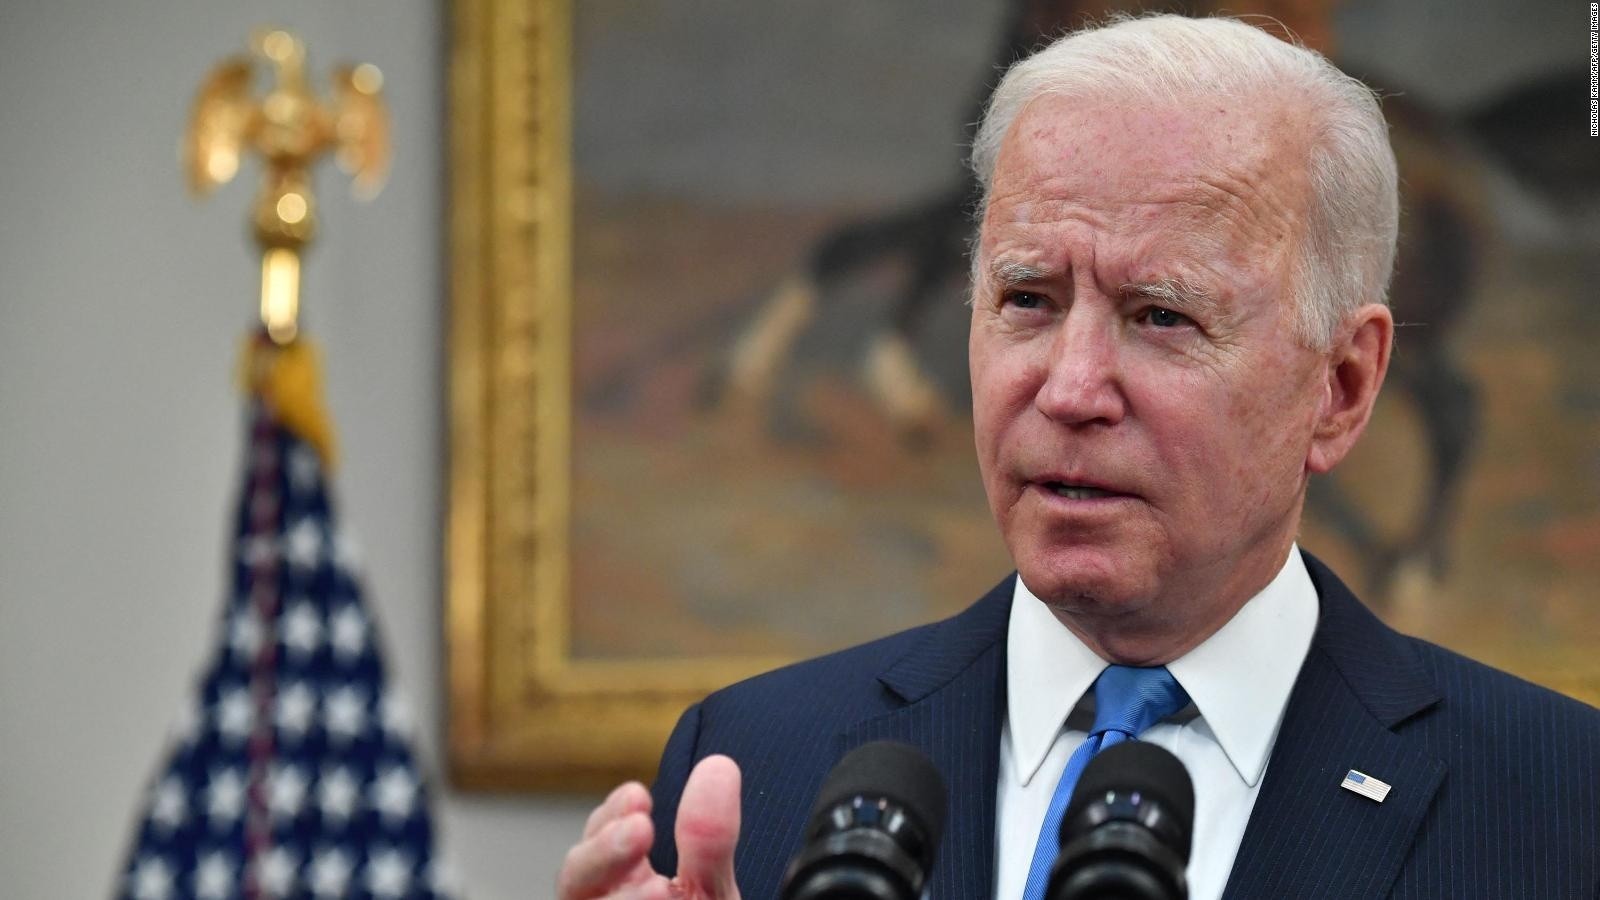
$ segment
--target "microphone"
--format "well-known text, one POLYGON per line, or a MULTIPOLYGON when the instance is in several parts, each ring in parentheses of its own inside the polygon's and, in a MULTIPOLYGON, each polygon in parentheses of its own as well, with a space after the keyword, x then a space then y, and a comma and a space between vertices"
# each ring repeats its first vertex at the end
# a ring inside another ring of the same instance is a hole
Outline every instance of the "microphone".
POLYGON ((1044 897, 1048 900, 1184 900, 1188 897, 1185 870, 1191 849, 1194 797, 1192 782, 1182 763, 1167 750, 1149 742, 1129 741, 1110 746, 1093 757, 1083 771, 1063 819, 1060 832, 1062 848, 1053 867, 1044 897))
POLYGON ((923 754, 908 745, 879 740, 861 746, 846 754, 825 779, 805 830, 805 842, 784 876, 780 894, 783 900, 918 900, 922 895, 944 827, 947 801, 945 784, 937 770, 923 754))

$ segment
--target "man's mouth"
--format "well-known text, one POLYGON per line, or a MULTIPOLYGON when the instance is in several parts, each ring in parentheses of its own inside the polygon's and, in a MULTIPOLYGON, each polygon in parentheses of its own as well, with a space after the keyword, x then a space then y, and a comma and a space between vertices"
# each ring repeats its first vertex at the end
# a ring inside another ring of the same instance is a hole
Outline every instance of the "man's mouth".
POLYGON ((1084 500, 1124 496, 1120 493, 1092 486, 1056 481, 1049 481, 1042 484, 1046 489, 1064 498, 1075 500, 1084 500))

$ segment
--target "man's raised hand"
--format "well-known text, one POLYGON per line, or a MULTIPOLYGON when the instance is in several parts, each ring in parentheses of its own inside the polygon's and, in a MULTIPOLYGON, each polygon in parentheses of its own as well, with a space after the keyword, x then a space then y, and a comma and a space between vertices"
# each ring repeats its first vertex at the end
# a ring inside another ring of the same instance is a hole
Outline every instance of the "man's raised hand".
POLYGON ((632 781, 617 788, 590 814, 582 840, 568 852, 557 882, 560 900, 739 900, 733 872, 733 855, 740 828, 740 772, 735 762, 724 756, 710 756, 698 763, 691 772, 680 800, 674 832, 679 856, 678 876, 671 879, 652 870, 647 856, 654 839, 650 793, 640 784, 632 781))

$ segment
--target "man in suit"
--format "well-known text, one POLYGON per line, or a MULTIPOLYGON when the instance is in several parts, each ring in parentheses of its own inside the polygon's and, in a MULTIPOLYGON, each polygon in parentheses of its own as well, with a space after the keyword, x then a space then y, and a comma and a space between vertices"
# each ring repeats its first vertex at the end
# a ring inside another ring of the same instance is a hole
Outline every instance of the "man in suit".
POLYGON ((1294 545, 1309 476, 1337 466, 1363 431, 1387 368, 1394 323, 1384 302, 1397 234, 1396 174, 1383 120, 1373 94, 1316 55, 1235 21, 1151 17, 1072 34, 1012 68, 997 89, 974 144, 973 165, 985 193, 975 254, 969 351, 977 451, 988 500, 1018 571, 958 617, 756 678, 713 695, 687 712, 667 745, 653 793, 624 784, 597 809, 559 876, 561 897, 773 897, 823 776, 849 747, 887 736, 922 747, 948 780, 951 817, 928 888, 934 898, 1036 898, 1054 853, 1052 824, 1083 760, 1108 739, 1146 739, 1171 749, 1195 777, 1197 810, 1190 882, 1193 897, 1600 897, 1600 712, 1387 629, 1323 565, 1294 545), (1343 787, 1351 772, 1392 787, 1381 799, 1343 787))

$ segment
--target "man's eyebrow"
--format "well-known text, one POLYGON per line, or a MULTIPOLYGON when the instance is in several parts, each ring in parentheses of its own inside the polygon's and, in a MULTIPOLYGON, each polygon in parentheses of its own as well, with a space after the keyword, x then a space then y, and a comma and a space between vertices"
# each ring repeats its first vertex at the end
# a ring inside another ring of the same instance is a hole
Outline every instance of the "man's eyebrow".
POLYGON ((990 267, 991 280, 997 283, 1002 288, 1010 288, 1021 284, 1034 283, 1050 280, 1059 274, 1054 270, 1013 261, 997 260, 990 267))
POLYGON ((1121 291, 1125 296, 1140 297, 1180 307, 1193 308, 1199 306, 1210 306, 1215 302, 1211 291, 1180 278, 1164 278, 1153 282, 1131 283, 1122 285, 1121 291))

